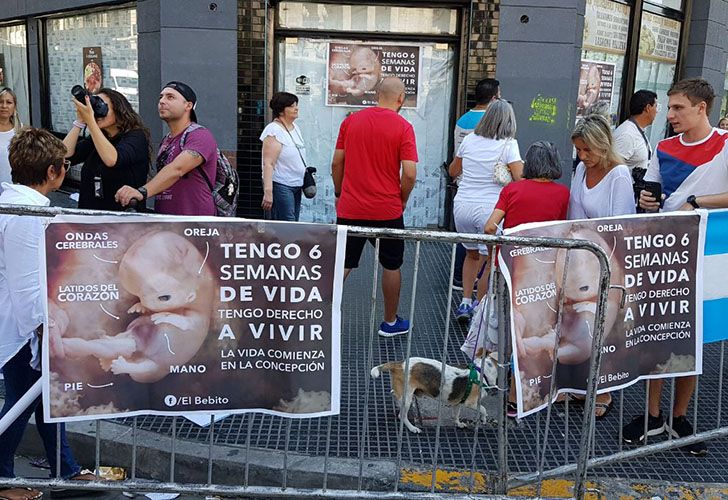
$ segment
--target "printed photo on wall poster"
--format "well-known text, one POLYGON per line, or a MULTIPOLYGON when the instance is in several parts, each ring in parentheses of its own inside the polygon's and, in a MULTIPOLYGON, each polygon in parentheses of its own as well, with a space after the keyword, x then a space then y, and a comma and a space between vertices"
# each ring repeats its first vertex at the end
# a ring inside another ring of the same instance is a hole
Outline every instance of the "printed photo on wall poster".
POLYGON ((5 81, 6 80, 5 63, 4 54, 0 53, 0 87, 4 87, 6 86, 5 81))
MULTIPOLYGON (((641 379, 699 374, 702 370, 703 272, 706 213, 679 212, 672 215, 633 216, 524 225, 506 233, 510 235, 576 239, 590 241, 600 246, 609 258, 610 288, 607 297, 598 390, 602 392, 626 387, 641 379)), ((512 344, 514 348, 518 416, 525 416, 546 406, 553 382, 555 394, 566 392, 585 393, 591 363, 599 289, 600 267, 598 258, 587 250, 503 246, 498 256, 510 291, 512 344), (557 368, 552 378, 554 361, 557 368)))
POLYGON ((90 93, 96 93, 103 85, 102 56, 101 47, 83 47, 83 72, 84 86, 90 93))
POLYGON ((326 105, 335 106, 376 106, 378 85, 385 77, 392 76, 400 77, 405 86, 405 100, 403 108, 416 108, 417 104, 421 54, 421 47, 414 45, 397 45, 355 42, 330 42, 328 48, 326 105))
POLYGON ((608 110, 612 101, 615 69, 615 64, 611 63, 582 60, 581 65, 577 102, 576 117, 580 118, 589 113, 590 108, 599 103, 605 103, 608 110))
POLYGON ((105 217, 64 216, 54 219, 46 229, 44 278, 48 289, 48 309, 43 351, 45 416, 53 422, 147 414, 182 415, 254 411, 300 418, 338 414, 340 398, 340 310, 346 228, 322 225, 229 221, 213 218, 143 220, 137 216, 124 221, 105 217))

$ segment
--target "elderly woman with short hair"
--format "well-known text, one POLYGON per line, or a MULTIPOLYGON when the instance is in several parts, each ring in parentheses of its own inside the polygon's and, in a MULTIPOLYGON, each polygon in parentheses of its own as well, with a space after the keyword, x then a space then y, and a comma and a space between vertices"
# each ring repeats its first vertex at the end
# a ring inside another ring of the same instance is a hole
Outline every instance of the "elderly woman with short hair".
MULTIPOLYGON (((518 144, 515 138, 517 128, 515 114, 510 104, 506 100, 497 99, 491 103, 473 132, 464 138, 450 167, 449 173, 453 178, 462 175, 453 207, 456 228, 459 233, 482 234, 486 222, 496 204, 503 186, 494 181, 495 164, 501 162, 508 166, 514 180, 520 180, 523 167, 518 144)), ((473 314, 474 306, 472 299, 473 286, 478 270, 483 266, 488 255, 488 248, 484 245, 464 243, 467 252, 462 274, 463 284, 463 297, 456 313, 456 318, 460 321, 469 321, 473 314)), ((484 296, 487 289, 487 279, 479 281, 477 293, 478 301, 484 296)))
POLYGON ((271 211, 272 220, 298 221, 300 214, 302 187, 306 168, 305 157, 305 144, 299 127, 294 123, 298 116, 298 96, 287 92, 278 92, 272 96, 269 104, 275 119, 265 127, 260 137, 263 144, 262 152, 263 166, 263 184, 264 194, 261 206, 265 211, 271 211))

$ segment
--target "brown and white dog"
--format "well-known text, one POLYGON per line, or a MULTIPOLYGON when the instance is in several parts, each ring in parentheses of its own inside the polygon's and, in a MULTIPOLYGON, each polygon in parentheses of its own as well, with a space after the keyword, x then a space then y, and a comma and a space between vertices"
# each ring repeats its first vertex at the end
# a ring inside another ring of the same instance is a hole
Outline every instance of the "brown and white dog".
MULTIPOLYGON (((470 373, 469 369, 445 365, 444 376, 444 385, 441 378, 443 374, 442 363, 432 359, 416 357, 411 357, 409 363, 407 393, 400 416, 408 430, 414 433, 420 433, 421 429, 412 424, 408 418, 408 412, 414 396, 427 396, 434 399, 438 399, 447 406, 456 406, 455 422, 458 427, 463 428, 467 425, 460 420, 460 411, 463 404, 468 407, 479 411, 481 419, 485 423, 486 413, 485 408, 478 404, 480 392, 480 386, 476 383, 472 384, 471 392, 463 402, 470 373), (441 384, 444 390, 440 394, 441 384)), ((390 372, 392 391, 399 404, 402 400, 405 382, 404 374, 405 368, 405 361, 384 363, 371 369, 372 378, 378 378, 382 372, 390 372)), ((497 378, 497 353, 491 353, 485 357, 483 383, 489 386, 495 386, 497 378)), ((479 369, 482 364, 483 348, 479 349, 473 362, 479 369)))

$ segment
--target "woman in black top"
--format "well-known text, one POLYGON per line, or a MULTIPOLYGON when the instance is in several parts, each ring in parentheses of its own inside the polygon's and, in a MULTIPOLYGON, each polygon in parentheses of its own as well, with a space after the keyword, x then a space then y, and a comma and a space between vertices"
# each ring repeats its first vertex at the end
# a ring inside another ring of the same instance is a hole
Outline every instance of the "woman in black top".
POLYGON ((84 105, 73 98, 77 113, 77 119, 63 141, 68 150, 67 157, 72 164, 83 163, 78 208, 123 211, 123 207, 115 201, 114 197, 119 188, 125 185, 140 187, 146 183, 150 163, 151 151, 149 131, 143 126, 141 118, 133 109, 125 97, 114 89, 102 88, 97 95, 108 105, 108 112, 105 117, 96 119, 88 97, 84 105), (84 127, 88 131, 89 137, 78 140, 84 127))

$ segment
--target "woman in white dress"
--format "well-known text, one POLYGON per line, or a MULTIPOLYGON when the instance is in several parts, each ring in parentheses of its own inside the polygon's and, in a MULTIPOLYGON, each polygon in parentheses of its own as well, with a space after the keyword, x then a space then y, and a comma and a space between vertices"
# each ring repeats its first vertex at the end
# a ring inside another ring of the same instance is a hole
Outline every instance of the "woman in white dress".
MULTIPOLYGON (((463 140, 449 169, 449 174, 453 177, 461 176, 457 194, 454 200, 453 210, 456 228, 459 233, 483 234, 484 227, 498 200, 502 186, 494 181, 494 165, 499 162, 506 164, 514 180, 519 180, 522 174, 523 166, 516 139, 516 118, 512 107, 506 100, 496 99, 488 107, 473 133, 467 135, 463 140)), ((468 321, 472 316, 475 305, 472 300, 473 285, 477 274, 488 256, 488 248, 484 245, 462 243, 467 252, 462 271, 463 287, 463 299, 456 312, 456 318, 460 321, 468 321)), ((487 279, 481 279, 478 284, 477 299, 481 300, 487 290, 487 279)))

